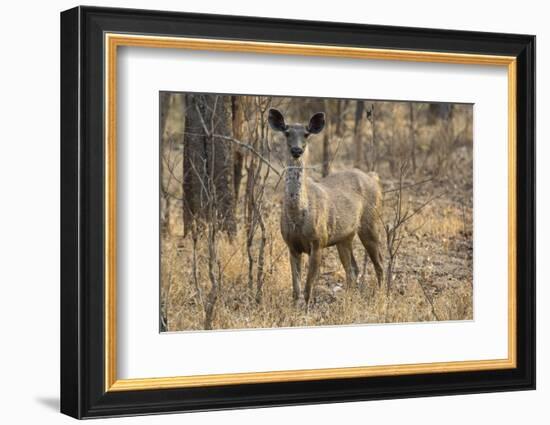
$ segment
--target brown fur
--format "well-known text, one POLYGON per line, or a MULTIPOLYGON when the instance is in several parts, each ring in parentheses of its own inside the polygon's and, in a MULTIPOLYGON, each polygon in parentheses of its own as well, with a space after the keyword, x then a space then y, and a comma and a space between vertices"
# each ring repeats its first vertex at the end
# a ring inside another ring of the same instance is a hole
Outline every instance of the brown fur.
MULTIPOLYGON (((380 252, 379 223, 381 200, 381 190, 377 173, 367 174, 357 169, 334 173, 317 182, 307 176, 305 140, 295 141, 312 126, 311 121, 308 127, 297 125, 287 126, 286 135, 289 149, 288 154, 285 190, 281 219, 281 233, 289 249, 293 284, 293 298, 298 301, 301 297, 301 276, 302 254, 309 254, 309 265, 304 295, 306 306, 309 305, 314 284, 318 277, 322 249, 336 245, 346 273, 347 286, 355 282, 359 271, 352 249, 352 241, 357 234, 374 265, 379 286, 383 279, 382 257, 380 252), (298 158, 293 154, 292 147, 302 148, 302 153, 298 158)), ((279 129, 281 124, 275 123, 272 128, 279 129)), ((321 129, 324 125, 324 114, 323 119, 321 129)))

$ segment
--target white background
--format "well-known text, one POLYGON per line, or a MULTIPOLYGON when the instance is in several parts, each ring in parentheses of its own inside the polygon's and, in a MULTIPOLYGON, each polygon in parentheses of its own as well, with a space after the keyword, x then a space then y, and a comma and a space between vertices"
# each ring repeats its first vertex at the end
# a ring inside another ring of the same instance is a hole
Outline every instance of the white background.
MULTIPOLYGON (((1 18, 2 52, 0 87, 1 122, 0 129, 0 183, 2 198, 0 214, 0 282, 2 289, 0 315, 2 346, 0 353, 1 422, 6 423, 68 423, 72 420, 58 414, 59 368, 59 18, 59 11, 76 5, 68 1, 12 2, 3 6, 1 18)), ((171 1, 98 1, 97 5, 164 9, 324 20, 491 31, 533 33, 537 35, 538 113, 538 224, 538 391, 532 392, 492 394, 296 407, 116 419, 109 423, 168 423, 215 424, 293 423, 299 420, 318 423, 357 422, 424 424, 506 423, 548 423, 547 403, 550 397, 550 350, 549 313, 544 308, 550 295, 547 283, 549 279, 550 227, 544 218, 550 216, 550 207, 547 186, 550 182, 550 168, 543 162, 550 155, 548 117, 550 113, 548 98, 550 67, 550 34, 543 1, 484 2, 464 0, 460 2, 423 1, 363 2, 348 0, 331 2, 280 0, 276 2, 204 0, 191 2, 171 1)))
POLYGON ((118 378, 137 378, 300 369, 309 369, 507 358, 507 286, 507 239, 507 167, 507 93, 507 67, 415 63, 329 58, 152 49, 131 47, 122 49, 119 54, 118 127, 118 258, 118 378), (331 96, 407 100, 474 103, 474 321, 332 327, 158 334, 158 295, 159 281, 158 245, 159 151, 158 142, 159 90, 285 95, 331 96), (220 68, 232 78, 216 78, 220 68), (224 356, 220 359, 218 347, 224 347, 224 356), (338 85, 324 83, 338 80, 338 85))

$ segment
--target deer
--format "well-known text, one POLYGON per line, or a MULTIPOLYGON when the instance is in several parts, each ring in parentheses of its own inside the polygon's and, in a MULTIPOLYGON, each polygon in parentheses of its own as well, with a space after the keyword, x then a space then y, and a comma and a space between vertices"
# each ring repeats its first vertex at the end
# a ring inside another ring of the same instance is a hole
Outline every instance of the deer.
POLYGON ((383 280, 383 262, 379 232, 382 193, 378 175, 374 172, 366 173, 358 169, 335 172, 317 181, 308 177, 307 148, 311 136, 319 134, 325 126, 325 114, 321 112, 315 113, 310 119, 308 124, 286 124, 283 114, 279 110, 271 108, 268 113, 268 124, 274 132, 282 133, 286 140, 286 162, 284 192, 280 221, 281 234, 288 248, 291 266, 293 298, 296 305, 305 304, 305 309, 309 309, 313 288, 318 278, 321 261, 321 254, 323 249, 336 245, 346 276, 346 287, 350 288, 358 277, 359 269, 353 253, 352 244, 354 237, 358 236, 374 267, 379 288, 383 280), (302 255, 309 255, 309 261, 306 282, 302 300, 301 285, 302 255))

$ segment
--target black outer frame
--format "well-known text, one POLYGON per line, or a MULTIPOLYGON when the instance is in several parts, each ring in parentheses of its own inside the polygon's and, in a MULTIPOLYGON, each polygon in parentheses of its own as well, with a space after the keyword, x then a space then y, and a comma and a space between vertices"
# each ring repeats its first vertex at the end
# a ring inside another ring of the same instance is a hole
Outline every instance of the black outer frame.
POLYGON ((77 418, 82 418, 284 405, 288 405, 535 389, 535 36, 380 26, 124 9, 78 7, 61 13, 61 412, 77 418), (104 32, 112 32, 327 45, 517 56, 517 368, 506 370, 425 374, 296 382, 252 384, 198 388, 113 392, 104 392, 104 149, 103 145, 104 129, 104 32))

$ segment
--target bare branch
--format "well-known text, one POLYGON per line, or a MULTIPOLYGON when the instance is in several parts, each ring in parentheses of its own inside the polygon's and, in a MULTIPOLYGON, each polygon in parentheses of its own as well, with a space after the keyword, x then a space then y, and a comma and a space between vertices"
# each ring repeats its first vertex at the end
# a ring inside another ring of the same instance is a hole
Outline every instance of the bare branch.
POLYGON ((440 319, 437 314, 435 310, 435 306, 434 305, 433 300, 428 294, 424 287, 420 281, 421 280, 417 280, 418 283, 426 299, 427 300, 431 307, 431 311, 433 315, 437 321, 440 321, 440 319))
POLYGON ((199 108, 197 103, 195 103, 195 108, 200 119, 203 130, 208 137, 210 137, 211 133, 208 128, 205 122, 202 114, 199 108))
POLYGON ((217 134, 213 134, 212 137, 219 138, 224 140, 229 141, 243 148, 248 150, 258 157, 261 161, 265 164, 274 172, 279 176, 282 176, 282 173, 273 166, 270 161, 269 161, 259 152, 252 146, 248 144, 228 136, 221 135, 217 134))
MULTIPOLYGON (((430 177, 430 178, 417 182, 408 185, 404 185, 403 184, 402 189, 407 189, 411 188, 425 184, 434 180, 434 177, 430 177)), ((395 189, 390 189, 383 191, 383 194, 399 191, 399 188, 393 188, 395 189)))

